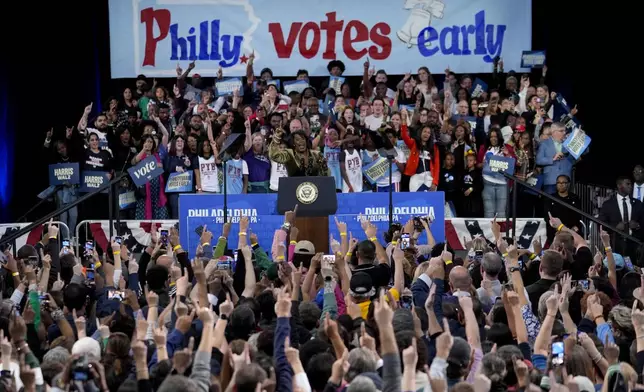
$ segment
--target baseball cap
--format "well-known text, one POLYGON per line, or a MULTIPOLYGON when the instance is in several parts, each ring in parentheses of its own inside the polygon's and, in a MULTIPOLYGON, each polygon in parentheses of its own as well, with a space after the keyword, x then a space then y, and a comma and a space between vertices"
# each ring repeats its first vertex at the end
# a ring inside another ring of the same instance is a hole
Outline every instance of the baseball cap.
POLYGON ((192 75, 192 78, 201 78, 201 75, 197 73, 196 73, 192 75))
POLYGON ((371 276, 365 272, 358 272, 353 274, 350 280, 350 287, 351 295, 355 296, 364 297, 370 297, 375 295, 375 290, 371 276))
POLYGON ((310 241, 306 240, 301 240, 296 243, 294 253, 299 254, 315 255, 315 248, 314 244, 310 241))

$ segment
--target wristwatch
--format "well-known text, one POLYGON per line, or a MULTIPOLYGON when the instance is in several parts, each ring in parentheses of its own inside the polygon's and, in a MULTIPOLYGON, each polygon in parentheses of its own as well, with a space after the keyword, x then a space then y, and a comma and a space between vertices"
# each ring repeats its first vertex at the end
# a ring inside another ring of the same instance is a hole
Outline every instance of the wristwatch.
POLYGON ((521 272, 521 268, 517 266, 512 266, 514 267, 510 267, 510 271, 511 273, 516 272, 516 271, 521 272))

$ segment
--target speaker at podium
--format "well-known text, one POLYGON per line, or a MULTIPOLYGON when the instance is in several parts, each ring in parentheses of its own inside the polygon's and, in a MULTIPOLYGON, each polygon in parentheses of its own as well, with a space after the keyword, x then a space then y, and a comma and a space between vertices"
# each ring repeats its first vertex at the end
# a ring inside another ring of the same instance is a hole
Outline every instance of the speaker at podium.
POLYGON ((299 231, 298 240, 305 239, 313 243, 317 252, 327 253, 329 248, 329 215, 334 215, 337 210, 337 197, 334 178, 327 176, 321 177, 283 177, 279 179, 277 207, 278 213, 284 214, 298 205, 297 215, 295 225, 299 231))

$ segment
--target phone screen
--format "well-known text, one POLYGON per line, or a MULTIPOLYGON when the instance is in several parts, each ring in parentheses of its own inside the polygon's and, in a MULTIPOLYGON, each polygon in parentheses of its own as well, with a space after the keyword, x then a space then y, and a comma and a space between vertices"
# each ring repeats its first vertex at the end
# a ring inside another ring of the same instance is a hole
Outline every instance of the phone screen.
POLYGON ((68 240, 62 240, 62 246, 65 247, 69 247, 70 245, 70 241, 68 240))
POLYGON ((123 300, 125 297, 125 295, 123 291, 115 290, 109 290, 108 293, 108 299, 114 299, 123 300))
POLYGON ((116 237, 115 238, 115 242, 119 244, 120 245, 122 245, 122 237, 118 236, 116 237))
POLYGON ((327 266, 331 266, 335 264, 335 256, 330 254, 326 255, 323 255, 322 258, 322 266, 329 265, 327 266))
POLYGON ((88 251, 92 251, 94 249, 94 245, 93 241, 87 241, 85 245, 85 249, 88 251))
POLYGON ((402 250, 407 249, 410 245, 410 235, 408 234, 403 234, 401 237, 401 243, 400 241, 401 246, 400 246, 402 250))
POLYGON ((160 232, 161 236, 161 240, 163 245, 167 245, 168 243, 168 230, 161 230, 160 232))
POLYGON ((564 343, 561 341, 556 341, 558 342, 553 342, 551 347, 552 357, 552 364, 556 366, 561 366, 564 362, 564 343))
POLYGON ((585 290, 589 290, 590 286, 590 283, 588 279, 584 279, 586 280, 580 280, 578 281, 578 285, 581 289, 585 290))

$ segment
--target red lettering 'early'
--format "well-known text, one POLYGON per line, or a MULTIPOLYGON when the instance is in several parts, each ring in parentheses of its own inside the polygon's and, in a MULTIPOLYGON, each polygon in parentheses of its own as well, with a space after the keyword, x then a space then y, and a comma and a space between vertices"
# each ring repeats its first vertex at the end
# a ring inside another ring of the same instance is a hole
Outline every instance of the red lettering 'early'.
POLYGON ((341 51, 351 60, 357 60, 367 55, 374 60, 382 60, 388 58, 391 52, 392 46, 391 40, 388 36, 391 32, 390 26, 383 22, 379 22, 370 29, 365 24, 358 20, 350 20, 345 25, 343 20, 336 20, 336 12, 328 12, 325 19, 319 23, 309 21, 305 23, 297 22, 291 24, 286 42, 282 26, 278 23, 269 23, 268 29, 273 38, 275 48, 278 58, 290 58, 293 52, 294 47, 297 41, 299 54, 308 59, 315 57, 320 49, 322 31, 325 31, 326 46, 322 54, 323 58, 328 60, 337 59, 336 46, 336 39, 337 33, 342 33, 341 51), (358 51, 353 45, 371 40, 372 44, 358 51), (307 45, 308 37, 311 31, 313 34, 311 45, 307 45))
POLYGON ((171 21, 171 14, 169 10, 165 9, 154 10, 152 7, 141 10, 140 18, 141 23, 145 24, 145 54, 142 66, 155 66, 155 57, 156 55, 157 43, 165 39, 168 34, 171 21), (159 33, 158 37, 154 37, 154 31, 155 23, 158 27, 159 33))

